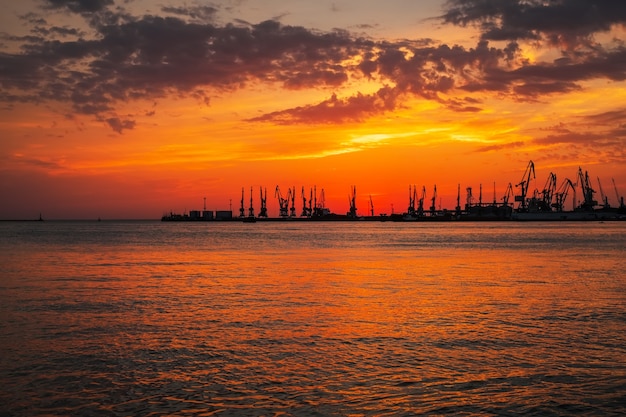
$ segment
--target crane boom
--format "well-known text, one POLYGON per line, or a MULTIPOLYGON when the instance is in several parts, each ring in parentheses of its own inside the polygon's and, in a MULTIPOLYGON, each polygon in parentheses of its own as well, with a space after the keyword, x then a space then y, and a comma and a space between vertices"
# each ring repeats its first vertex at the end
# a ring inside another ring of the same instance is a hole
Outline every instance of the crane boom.
POLYGON ((289 189, 288 196, 288 200, 291 201, 290 213, 289 216, 292 217, 296 217, 295 198, 296 190, 294 185, 293 189, 289 189))
POLYGON ((310 201, 309 202, 309 207, 307 207, 307 200, 304 186, 302 186, 301 193, 302 200, 303 204, 302 212, 301 213, 301 217, 310 217, 310 201))
POLYGON ((351 194, 349 198, 350 209, 347 215, 352 218, 356 218, 357 216, 356 199, 356 186, 352 186, 351 194))
POLYGON ((434 215, 436 210, 437 189, 436 184, 435 183, 434 187, 433 196, 431 199, 431 205, 430 209, 431 215, 434 215))
POLYGON ((418 201, 418 206, 417 213, 419 217, 423 216, 424 212, 424 202, 426 195, 426 189, 424 185, 422 188, 422 193, 418 201))
MULTIPOLYGON (((559 188, 555 192, 555 202, 552 206, 559 212, 563 212, 564 205, 568 195, 568 191, 571 189, 575 194, 576 190, 576 187, 569 178, 565 178, 563 182, 559 188)), ((574 199, 574 206, 575 204, 575 197, 574 199)))
POLYGON ((580 207, 583 210, 593 210, 593 207, 597 205, 597 201, 593 199, 593 195, 596 191, 591 187, 589 176, 587 171, 585 171, 584 176, 582 170, 579 166, 579 179, 583 194, 583 198, 584 200, 580 207))
POLYGON ((598 178, 597 176, 597 180, 601 197, 603 202, 603 207, 607 209, 611 207, 610 206, 608 202, 608 198, 605 194, 602 187, 599 176, 598 178))
POLYGON ((521 181, 515 186, 520 188, 520 195, 515 195, 515 201, 520 203, 518 210, 521 211, 527 211, 527 202, 526 198, 529 186, 530 180, 535 178, 535 172, 534 161, 530 160, 521 181))
POLYGON ((260 217, 268 218, 267 211, 267 207, 266 203, 267 199, 267 189, 265 189, 265 193, 264 194, 263 189, 264 188, 260 187, 260 201, 261 205, 259 214, 259 218, 260 217))
POLYGON ((277 197, 279 204, 279 212, 281 217, 288 217, 288 213, 289 199, 287 198, 283 198, 278 185, 277 184, 275 191, 275 197, 277 197))
POLYGON ((557 179, 556 174, 551 172, 541 193, 543 201, 546 207, 552 207, 552 199, 557 187, 557 179))
POLYGON ((248 217, 254 218, 253 198, 253 187, 251 187, 250 190, 251 190, 250 195, 250 202, 248 212, 248 217))
POLYGON ((416 187, 417 186, 413 185, 413 190, 409 184, 409 205, 407 210, 407 214, 411 216, 415 214, 415 209, 416 191, 416 187))
POLYGON ((625 208, 626 206, 625 206, 623 197, 620 197, 614 178, 612 178, 612 181, 614 188, 618 204, 621 209, 625 208))
POLYGON ((244 189, 242 186, 242 191, 240 205, 240 216, 241 218, 245 217, 244 199, 244 189))
POLYGON ((504 206, 508 206, 508 202, 511 195, 513 195, 512 183, 509 182, 508 186, 502 199, 503 200, 503 204, 504 206))

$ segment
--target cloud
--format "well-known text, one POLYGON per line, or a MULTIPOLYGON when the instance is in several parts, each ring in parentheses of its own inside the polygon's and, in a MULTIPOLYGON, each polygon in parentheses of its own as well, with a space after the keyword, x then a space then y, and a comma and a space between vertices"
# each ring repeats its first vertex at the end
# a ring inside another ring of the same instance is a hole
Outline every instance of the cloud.
POLYGON ((584 117, 584 122, 588 122, 594 125, 600 124, 605 125, 617 125, 623 128, 626 121, 626 108, 622 108, 611 111, 590 115, 584 117))
MULTIPOLYGON (((317 33, 300 27, 285 26, 273 21, 262 22, 256 25, 240 26, 229 24, 222 26, 189 22, 177 17, 146 16, 136 19, 120 14, 114 19, 91 19, 97 34, 91 39, 58 40, 41 36, 25 38, 20 53, 0 53, 0 82, 3 88, 3 98, 9 100, 19 96, 21 101, 40 102, 45 99, 71 103, 77 113, 98 115, 113 111, 117 102, 164 97, 171 92, 200 96, 207 104, 209 99, 202 90, 236 90, 254 82, 277 83, 288 89, 316 88, 320 86, 339 86, 347 81, 349 68, 343 64, 344 59, 359 55, 363 42, 352 39, 344 32, 317 33)), ((185 10, 175 9, 180 14, 185 10)))
POLYGON ((492 93, 521 100, 538 100, 548 95, 568 93, 582 88, 581 82, 601 78, 616 81, 626 80, 626 49, 621 44, 607 48, 595 45, 578 52, 569 51, 551 62, 527 62, 516 39, 539 39, 545 42, 570 34, 574 25, 568 25, 559 16, 550 26, 550 15, 569 16, 577 23, 575 38, 580 39, 624 21, 623 7, 617 2, 550 1, 546 2, 505 0, 496 2, 486 0, 450 1, 442 18, 446 22, 459 25, 475 24, 483 28, 483 38, 473 47, 439 44, 430 39, 387 41, 369 39, 340 30, 322 32, 298 26, 284 25, 274 20, 252 24, 240 21, 220 25, 216 23, 217 8, 213 6, 162 7, 163 16, 150 15, 134 16, 114 6, 111 0, 49 0, 42 3, 49 10, 70 11, 78 14, 90 28, 89 34, 75 27, 59 27, 34 14, 23 17, 32 29, 30 36, 19 37, 3 34, 4 40, 19 47, 0 53, 0 101, 40 103, 55 102, 69 105, 75 113, 94 116, 119 134, 134 127, 136 121, 117 115, 116 108, 121 103, 150 99, 155 101, 171 95, 194 97, 208 106, 212 95, 236 91, 257 83, 295 91, 322 88, 330 91, 330 99, 258 116, 248 120, 288 124, 301 123, 339 123, 358 121, 400 108, 406 99, 431 100, 454 112, 481 112, 479 94, 492 93), (356 92, 342 98, 341 91, 360 78, 379 84, 379 90, 373 93, 356 92), (508 40, 504 45, 489 41, 508 40), (597 17, 595 21, 582 12, 597 17))
POLYGON ((532 139, 532 144, 545 146, 564 145, 570 145, 574 147, 592 148, 596 152, 603 151, 608 154, 626 156, 626 126, 623 122, 623 118, 626 114, 626 109, 618 109, 614 111, 593 114, 589 114, 579 117, 567 125, 561 123, 543 130, 550 132, 549 134, 532 139))
POLYGON ((619 1, 593 0, 503 0, 499 1, 483 0, 449 0, 446 4, 446 10, 441 17, 444 22, 462 26, 475 25, 481 29, 483 39, 495 41, 504 40, 526 40, 541 41, 573 50, 577 47, 589 45, 590 37, 597 33, 609 31, 614 25, 623 25, 626 21, 626 3, 619 1))
POLYGON ((112 117, 105 120, 105 121, 116 133, 122 134, 123 130, 129 130, 135 128, 135 121, 127 119, 126 120, 122 120, 116 117, 112 117))
POLYGON ((369 95, 358 94, 344 99, 340 99, 335 95, 321 103, 280 111, 269 113, 248 120, 255 122, 266 121, 270 121, 281 124, 322 123, 338 123, 351 121, 360 121, 370 116, 387 111, 391 111, 397 107, 397 91, 392 88, 386 87, 379 90, 377 93, 369 95))
POLYGON ((14 154, 5 161, 9 163, 16 163, 29 166, 35 168, 41 168, 50 171, 57 171, 64 170, 68 167, 65 166, 65 161, 61 160, 56 161, 48 159, 38 158, 32 158, 26 157, 22 154, 14 154))
POLYGON ((46 7, 54 9, 66 9, 72 12, 79 13, 91 13, 101 11, 114 4, 114 0, 45 0, 46 7))
POLYGON ((176 15, 185 16, 202 21, 206 21, 208 22, 213 21, 218 11, 218 9, 214 7, 210 6, 177 7, 170 7, 166 6, 161 9, 163 12, 172 14, 176 15))
POLYGON ((582 89, 580 82, 602 78, 614 81, 626 81, 626 48, 619 47, 611 51, 602 51, 589 54, 576 63, 565 59, 558 59, 553 62, 524 63, 516 68, 507 68, 503 66, 492 66, 488 68, 473 82, 460 86, 462 89, 473 92, 480 91, 495 91, 515 96, 519 99, 531 99, 557 93, 561 94, 582 89))
POLYGON ((516 148, 519 147, 524 146, 525 143, 522 141, 517 141, 513 142, 493 145, 484 146, 478 148, 474 151, 479 153, 499 151, 506 149, 516 148))

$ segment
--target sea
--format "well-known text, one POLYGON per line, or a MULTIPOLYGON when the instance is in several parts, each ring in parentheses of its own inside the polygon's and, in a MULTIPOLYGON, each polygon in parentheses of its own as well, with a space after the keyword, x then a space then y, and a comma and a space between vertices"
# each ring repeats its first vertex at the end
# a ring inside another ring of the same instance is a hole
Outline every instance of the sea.
POLYGON ((572 416, 626 416, 626 222, 446 222, 442 223, 350 222, 288 222, 33 221, 29 222, 0 222, 0 416, 572 416))

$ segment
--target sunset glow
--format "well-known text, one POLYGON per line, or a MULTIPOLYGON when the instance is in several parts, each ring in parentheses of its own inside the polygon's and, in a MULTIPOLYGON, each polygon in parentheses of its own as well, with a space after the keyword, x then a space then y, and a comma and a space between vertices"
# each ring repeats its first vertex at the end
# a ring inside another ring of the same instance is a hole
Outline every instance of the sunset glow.
POLYGON ((600 181, 610 203, 617 205, 617 194, 626 195, 626 6, 620 2, 516 1, 491 4, 476 0, 405 2, 218 1, 213 3, 137 0, 133 1, 30 0, 4 3, 0 34, 0 219, 45 218, 159 218, 164 212, 202 209, 206 197, 207 210, 237 210, 243 187, 247 202, 251 186, 256 200, 261 187, 267 190, 270 217, 279 214, 274 188, 325 189, 327 207, 338 213, 346 213, 351 186, 357 186, 357 206, 364 215, 371 195, 377 213, 405 210, 408 187, 414 184, 431 194, 435 183, 443 208, 455 207, 458 187, 483 187, 484 199, 501 198, 509 183, 518 183, 529 160, 535 163, 539 188, 552 171, 560 178, 575 178, 579 165, 600 181))

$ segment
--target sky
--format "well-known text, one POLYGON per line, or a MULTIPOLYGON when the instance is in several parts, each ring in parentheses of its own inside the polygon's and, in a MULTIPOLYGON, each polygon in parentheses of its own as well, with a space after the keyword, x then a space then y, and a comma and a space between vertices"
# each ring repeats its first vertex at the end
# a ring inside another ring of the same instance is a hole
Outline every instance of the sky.
POLYGON ((171 211, 181 213, 191 210, 232 210, 237 214, 243 189, 247 211, 251 191, 258 211, 260 189, 266 190, 269 216, 278 216, 277 185, 282 195, 295 186, 297 207, 301 207, 301 190, 324 189, 327 208, 345 214, 353 186, 359 214, 369 214, 370 198, 376 214, 407 211, 410 187, 425 189, 428 202, 437 186, 437 207, 454 209, 459 187, 463 202, 469 186, 486 201, 501 200, 510 183, 516 192, 531 159, 537 173, 529 188, 541 190, 552 172, 559 182, 578 179, 579 167, 588 173, 599 197, 603 192, 612 206, 626 190, 626 2, 605 0, 453 0, 449 1, 375 0, 235 0, 231 1, 109 0, 0 0, 0 211, 0 219, 30 218, 65 219, 156 219, 171 211))

